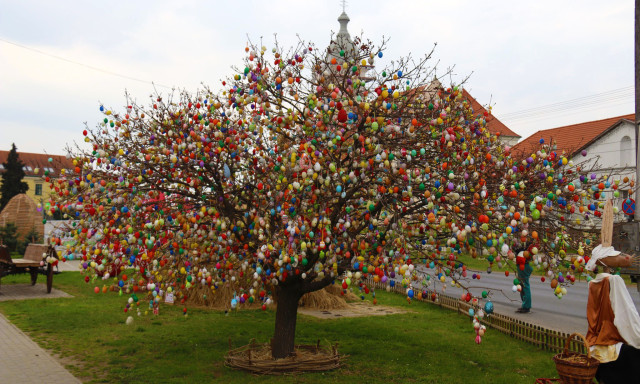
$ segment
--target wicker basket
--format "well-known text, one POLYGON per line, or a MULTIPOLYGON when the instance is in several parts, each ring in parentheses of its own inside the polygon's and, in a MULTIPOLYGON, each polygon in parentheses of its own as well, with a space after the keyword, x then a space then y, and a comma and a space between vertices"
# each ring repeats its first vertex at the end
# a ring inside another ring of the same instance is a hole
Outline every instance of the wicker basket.
POLYGON ((573 333, 566 340, 563 353, 558 354, 553 357, 557 371, 563 383, 564 384, 590 384, 595 376, 599 363, 597 359, 591 357, 590 352, 589 344, 583 335, 577 333, 573 333), (574 336, 579 336, 583 341, 587 351, 587 355, 580 354, 568 351, 569 343, 574 336))

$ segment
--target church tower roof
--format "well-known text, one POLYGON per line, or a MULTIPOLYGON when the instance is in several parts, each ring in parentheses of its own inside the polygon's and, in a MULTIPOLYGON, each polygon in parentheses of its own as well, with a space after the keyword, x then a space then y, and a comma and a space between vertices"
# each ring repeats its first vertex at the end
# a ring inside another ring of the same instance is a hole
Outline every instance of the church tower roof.
POLYGON ((340 29, 337 35, 337 37, 341 38, 345 38, 349 40, 351 40, 350 35, 347 28, 347 24, 349 23, 350 19, 344 10, 343 13, 339 16, 338 20, 340 24, 340 29))
POLYGON ((355 52, 355 46, 348 31, 347 26, 350 20, 349 16, 348 16, 344 10, 337 20, 340 24, 340 29, 331 43, 329 47, 327 58, 333 58, 340 59, 340 52, 344 50, 344 58, 354 59, 352 57, 355 52))

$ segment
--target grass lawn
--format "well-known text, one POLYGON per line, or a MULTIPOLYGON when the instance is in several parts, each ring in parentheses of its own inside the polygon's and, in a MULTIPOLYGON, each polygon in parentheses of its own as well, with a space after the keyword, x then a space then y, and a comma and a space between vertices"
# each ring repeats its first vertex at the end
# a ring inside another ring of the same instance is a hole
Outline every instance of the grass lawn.
MULTIPOLYGON (((296 342, 303 344, 314 344, 319 339, 323 342, 339 343, 339 351, 350 356, 342 368, 334 371, 293 376, 257 376, 223 367, 223 358, 228 349, 229 337, 235 347, 247 344, 253 337, 259 342, 267 342, 272 335, 275 316, 274 311, 248 310, 226 315, 222 312, 190 308, 186 317, 182 313, 182 307, 163 305, 159 316, 135 316, 135 324, 127 326, 123 307, 127 298, 114 293, 94 294, 93 285, 85 284, 78 272, 65 272, 54 277, 54 287, 72 294, 74 298, 13 301, 0 303, 0 312, 44 347, 58 356, 72 373, 88 383, 182 383, 186 381, 204 383, 442 383, 533 383, 537 377, 557 377, 551 353, 515 340, 489 328, 480 345, 474 343, 475 334, 469 318, 425 303, 408 304, 403 296, 381 292, 377 293, 379 304, 402 307, 411 312, 395 315, 325 320, 299 315, 296 342)), ((27 282, 28 275, 3 277, 2 284, 27 282)))

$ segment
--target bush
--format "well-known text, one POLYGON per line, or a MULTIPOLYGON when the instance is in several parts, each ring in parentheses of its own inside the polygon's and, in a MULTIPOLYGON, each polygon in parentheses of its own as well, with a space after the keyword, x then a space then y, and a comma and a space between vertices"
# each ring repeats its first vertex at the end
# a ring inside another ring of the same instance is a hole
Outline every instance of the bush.
POLYGON ((4 226, 0 226, 0 242, 4 244, 8 247, 9 252, 16 252, 18 243, 17 230, 17 226, 13 223, 8 223, 4 226))
POLYGON ((35 228, 32 227, 30 231, 25 235, 23 240, 18 243, 16 248, 16 252, 21 255, 25 255, 24 254, 29 243, 43 243, 43 237, 37 232, 35 228))

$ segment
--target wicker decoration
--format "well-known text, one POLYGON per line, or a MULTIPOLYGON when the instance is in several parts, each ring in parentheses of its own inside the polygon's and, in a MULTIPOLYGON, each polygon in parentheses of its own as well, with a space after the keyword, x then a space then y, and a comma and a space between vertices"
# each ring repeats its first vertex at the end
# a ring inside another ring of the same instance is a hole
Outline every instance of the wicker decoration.
POLYGON ((17 234, 19 238, 25 236, 33 227, 42 237, 44 233, 43 214, 38 212, 36 203, 26 194, 20 194, 13 197, 5 207, 0 214, 0 226, 4 226, 10 223, 14 223, 17 228, 17 234))
MULTIPOLYGON (((296 373, 325 371, 335 369, 339 367, 342 360, 346 359, 346 355, 340 355, 337 351, 337 344, 329 347, 320 346, 320 341, 315 345, 296 345, 293 354, 287 358, 277 359, 272 358, 270 345, 266 344, 256 344, 253 339, 250 344, 229 351, 225 358, 225 365, 232 368, 248 371, 255 374, 270 375, 297 374, 296 373)), ((231 347, 231 341, 229 343, 231 347)))
POLYGON ((554 356, 553 359, 556 365, 556 368, 563 384, 590 384, 595 376, 599 363, 597 359, 591 357, 590 352, 589 344, 585 337, 578 333, 572 333, 566 340, 563 352, 554 356), (574 336, 578 336, 582 339, 587 351, 587 355, 580 354, 568 351, 569 343, 574 336))
POLYGON ((604 247, 608 247, 612 245, 613 227, 613 207, 612 202, 609 198, 605 204, 604 210, 602 218, 601 231, 601 245, 604 247))

